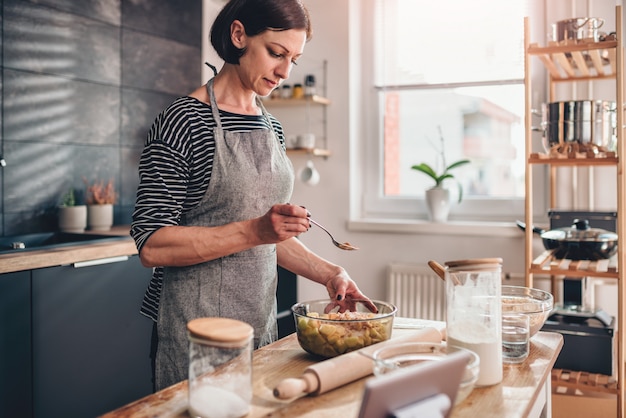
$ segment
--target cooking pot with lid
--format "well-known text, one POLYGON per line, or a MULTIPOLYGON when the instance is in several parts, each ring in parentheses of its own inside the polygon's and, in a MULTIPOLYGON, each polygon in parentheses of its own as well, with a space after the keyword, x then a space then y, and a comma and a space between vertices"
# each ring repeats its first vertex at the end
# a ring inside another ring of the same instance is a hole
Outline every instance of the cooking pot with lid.
POLYGON ((585 40, 589 41, 598 42, 600 38, 598 31, 604 24, 604 20, 600 18, 590 17, 579 17, 558 21, 552 25, 552 39, 558 42, 566 40, 572 40, 581 41, 585 40))
MULTIPOLYGON (((590 227, 588 219, 581 220, 576 219, 570 227, 558 228, 546 231, 533 226, 533 232, 541 236, 545 250, 555 250, 554 257, 558 259, 585 260, 594 260, 607 259, 613 256, 617 251, 618 238, 616 233, 602 229, 590 227)), ((526 226, 522 221, 516 221, 519 228, 525 230, 526 226)))

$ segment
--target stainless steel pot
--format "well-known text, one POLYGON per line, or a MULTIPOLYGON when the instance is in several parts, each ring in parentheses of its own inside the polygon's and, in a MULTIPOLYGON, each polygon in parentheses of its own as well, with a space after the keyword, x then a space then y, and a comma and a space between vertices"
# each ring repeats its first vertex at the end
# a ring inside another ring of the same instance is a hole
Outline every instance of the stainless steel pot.
POLYGON ((552 25, 552 40, 559 42, 565 40, 572 40, 581 41, 585 40, 589 41, 598 42, 600 37, 598 29, 604 25, 604 20, 600 18, 588 17, 582 18, 573 18, 559 21, 553 24, 552 25))
POLYGON ((543 146, 548 153, 554 145, 563 145, 567 143, 575 143, 598 146, 601 151, 615 151, 617 142, 616 133, 617 123, 615 102, 598 100, 582 100, 580 101, 569 101, 553 102, 542 105, 542 114, 543 146))

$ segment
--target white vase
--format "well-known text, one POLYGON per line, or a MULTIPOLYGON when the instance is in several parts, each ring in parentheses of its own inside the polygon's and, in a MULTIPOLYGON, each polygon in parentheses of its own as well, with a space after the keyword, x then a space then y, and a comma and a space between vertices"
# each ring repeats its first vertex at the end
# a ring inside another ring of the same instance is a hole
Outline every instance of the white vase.
POLYGON ((63 206, 58 208, 58 217, 59 229, 63 232, 80 233, 84 232, 87 225, 87 207, 84 205, 77 205, 75 206, 63 206))
POLYGON ((113 223, 113 204, 100 204, 98 205, 87 205, 88 213, 87 217, 88 221, 88 226, 90 230, 99 230, 103 231, 110 230, 113 223))
POLYGON ((430 220, 434 222, 445 222, 447 221, 450 209, 450 193, 448 189, 440 187, 433 187, 433 188, 426 190, 426 201, 430 220))

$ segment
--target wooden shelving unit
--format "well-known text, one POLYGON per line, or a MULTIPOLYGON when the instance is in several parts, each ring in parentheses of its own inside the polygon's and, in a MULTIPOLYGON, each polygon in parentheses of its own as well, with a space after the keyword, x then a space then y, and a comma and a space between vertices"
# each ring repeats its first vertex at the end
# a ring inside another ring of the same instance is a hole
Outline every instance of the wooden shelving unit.
POLYGON ((575 278, 598 277, 618 280, 618 311, 616 341, 616 374, 615 378, 581 372, 554 370, 552 379, 562 384, 567 374, 571 386, 582 389, 599 388, 603 391, 616 394, 618 407, 617 417, 625 417, 625 375, 626 335, 624 330, 626 293, 626 248, 621 240, 626 238, 626 151, 624 119, 624 59, 622 6, 615 7, 616 38, 597 42, 576 42, 550 43, 543 47, 529 42, 529 21, 525 18, 525 48, 526 162, 526 215, 525 219, 526 225, 533 225, 533 190, 532 166, 540 163, 550 167, 551 207, 555 204, 556 168, 568 166, 615 166, 617 181, 617 232, 620 242, 618 252, 612 259, 593 262, 556 259, 549 250, 537 255, 533 254, 533 228, 527 228, 525 234, 526 286, 533 287, 533 274, 540 274, 575 278), (615 79, 617 114, 617 152, 600 152, 593 150, 566 149, 548 153, 532 152, 532 95, 530 59, 534 57, 541 61, 549 75, 549 98, 555 98, 556 83, 615 79))

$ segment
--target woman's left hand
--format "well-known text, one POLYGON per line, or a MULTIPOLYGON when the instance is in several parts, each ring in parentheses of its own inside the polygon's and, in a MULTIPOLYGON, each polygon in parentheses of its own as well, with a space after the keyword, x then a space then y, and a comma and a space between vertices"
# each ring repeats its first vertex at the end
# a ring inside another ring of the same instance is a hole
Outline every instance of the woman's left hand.
POLYGON ((332 302, 326 307, 325 312, 327 313, 339 305, 339 312, 351 311, 355 311, 357 302, 363 303, 371 312, 377 313, 378 311, 372 301, 361 292, 356 284, 344 270, 326 282, 326 287, 329 295, 332 302))

